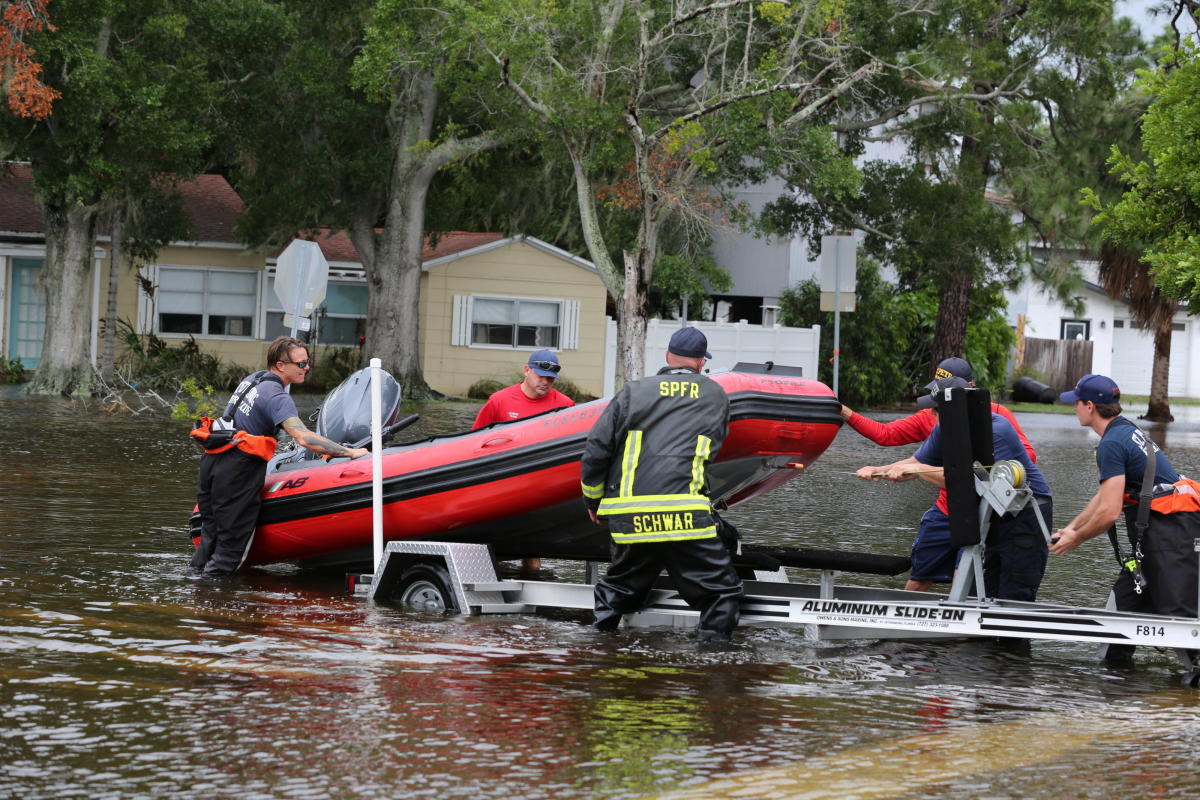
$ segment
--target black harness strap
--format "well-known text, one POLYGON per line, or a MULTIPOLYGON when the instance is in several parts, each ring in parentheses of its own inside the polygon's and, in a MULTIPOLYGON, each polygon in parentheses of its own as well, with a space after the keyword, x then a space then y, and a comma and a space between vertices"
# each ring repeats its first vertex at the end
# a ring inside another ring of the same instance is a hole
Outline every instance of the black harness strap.
POLYGON ((1134 528, 1129 534, 1135 551, 1130 558, 1125 555, 1119 541, 1115 523, 1108 529, 1108 535, 1118 562, 1122 568, 1130 571, 1134 581, 1135 592, 1139 594, 1146 588, 1147 584, 1141 569, 1141 546, 1148 526, 1152 500, 1156 465, 1155 447, 1147 435, 1143 434, 1146 457, 1144 474, 1139 497, 1139 503, 1134 528))
POLYGON ((221 418, 228 423, 232 424, 233 420, 233 416, 237 408, 248 393, 260 383, 264 381, 269 380, 279 383, 282 387, 282 380, 276 375, 266 370, 253 380, 250 383, 243 391, 232 398, 228 404, 221 418))

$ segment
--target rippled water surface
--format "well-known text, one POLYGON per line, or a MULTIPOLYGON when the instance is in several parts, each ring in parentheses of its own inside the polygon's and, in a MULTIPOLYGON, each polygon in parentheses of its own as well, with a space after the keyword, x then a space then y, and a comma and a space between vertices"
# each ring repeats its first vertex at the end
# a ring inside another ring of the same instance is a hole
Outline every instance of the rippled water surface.
MULTIPOLYGON (((343 594, 340 580, 276 567, 208 584, 183 576, 189 553, 184 528, 193 497, 197 455, 176 422, 100 415, 65 402, 34 400, 5 389, 0 396, 0 515, 0 797, 180 798, 469 797, 556 798, 1026 798, 1196 797, 1200 790, 1195 739, 1199 693, 1178 687, 1178 672, 1169 654, 1148 652, 1131 671, 1097 665, 1093 646, 1035 642, 1030 650, 975 642, 810 642, 799 630, 743 629, 728 652, 698 652, 684 631, 646 630, 597 637, 574 616, 442 617, 374 606, 343 594)), ((877 448, 846 429, 807 475, 729 515, 749 541, 904 554, 933 491, 927 486, 862 484, 848 474, 863 464, 890 462, 911 450, 877 448)), ((1093 438, 1068 415, 1020 415, 1054 491, 1060 524, 1075 514, 1094 490, 1093 438)), ((1052 559, 1042 598, 1089 605, 1102 605, 1115 567, 1102 539, 1069 557, 1052 559)), ((1200 475, 1200 423, 1183 420, 1165 429, 1167 451, 1182 472, 1200 475)), ((445 403, 428 407, 414 436, 468 426, 476 405, 445 403)), ((576 564, 550 562, 558 576, 580 579, 576 564)), ((857 579, 861 584, 901 586, 899 577, 857 579)))

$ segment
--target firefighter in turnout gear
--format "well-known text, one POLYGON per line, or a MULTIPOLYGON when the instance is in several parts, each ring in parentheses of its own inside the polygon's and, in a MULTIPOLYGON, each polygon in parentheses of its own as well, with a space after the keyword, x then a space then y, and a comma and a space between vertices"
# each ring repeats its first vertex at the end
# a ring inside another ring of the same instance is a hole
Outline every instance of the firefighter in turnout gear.
POLYGON ((615 630, 624 614, 643 609, 656 578, 665 567, 682 597, 701 613, 696 635, 700 641, 728 642, 737 624, 742 588, 729 552, 718 536, 718 522, 706 492, 705 467, 715 456, 728 432, 729 402, 722 388, 698 372, 709 357, 706 336, 695 328, 683 327, 672 336, 666 356, 667 365, 655 375, 629 383, 616 395, 590 433, 582 460, 582 491, 592 521, 607 523, 613 541, 611 567, 595 588, 595 629, 615 630))

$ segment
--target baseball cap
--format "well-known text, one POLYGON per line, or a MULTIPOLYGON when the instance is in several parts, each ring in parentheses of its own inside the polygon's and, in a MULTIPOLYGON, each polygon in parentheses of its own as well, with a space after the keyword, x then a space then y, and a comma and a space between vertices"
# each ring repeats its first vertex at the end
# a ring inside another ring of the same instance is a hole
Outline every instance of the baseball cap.
POLYGON ((561 366, 557 357, 551 350, 543 349, 532 352, 529 357, 528 364, 533 370, 537 374, 543 377, 552 378, 557 378, 561 366))
POLYGON ((681 327, 672 335, 668 346, 668 351, 676 355, 689 358, 700 358, 711 359, 712 355, 707 350, 707 338, 702 332, 693 327, 681 327))
POLYGON ((963 377, 952 375, 947 377, 936 379, 925 386, 926 393, 917 397, 917 405, 921 408, 934 408, 944 397, 944 392, 949 389, 958 388, 968 388, 968 381, 963 377))
MULTIPOLYGON (((935 370, 934 379, 942 379, 954 376, 961 378, 967 381, 973 380, 973 373, 970 364, 964 359, 956 357, 949 357, 940 362, 935 370)), ((930 385, 925 388, 930 389, 930 385)))
POLYGON ((1073 403, 1080 400, 1104 404, 1114 403, 1120 401, 1120 390, 1114 380, 1106 376, 1097 374, 1086 374, 1078 382, 1073 390, 1062 393, 1059 398, 1062 402, 1073 403))

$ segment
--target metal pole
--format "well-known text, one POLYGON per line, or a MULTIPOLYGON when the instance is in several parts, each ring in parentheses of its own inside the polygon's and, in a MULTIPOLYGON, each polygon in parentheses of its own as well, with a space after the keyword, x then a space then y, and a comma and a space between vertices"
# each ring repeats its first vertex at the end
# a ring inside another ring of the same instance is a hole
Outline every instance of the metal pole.
POLYGON ((835 258, 835 284, 834 299, 835 303, 834 322, 833 367, 832 389, 835 396, 838 395, 840 359, 840 264, 835 258))
POLYGON ((373 559, 375 575, 379 574, 383 552, 382 483, 383 472, 382 468, 381 393, 381 358, 371 358, 370 363, 371 428, 372 440, 372 514, 373 536, 373 559))

